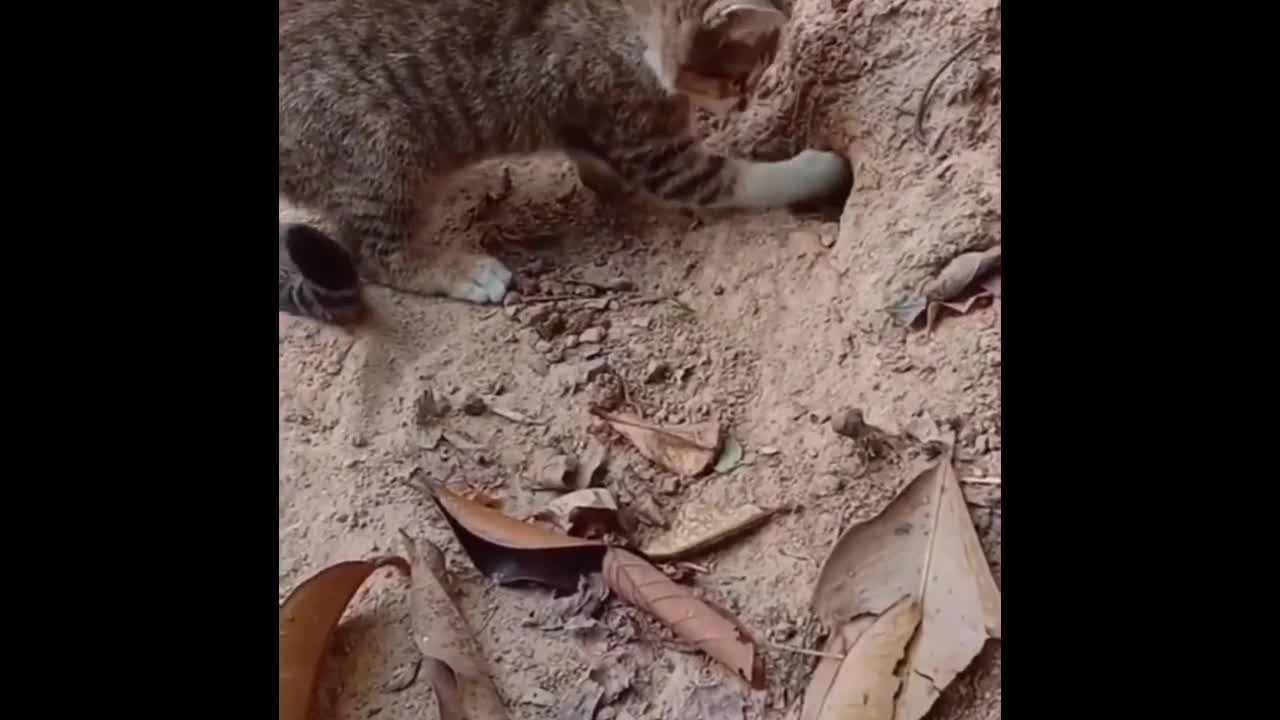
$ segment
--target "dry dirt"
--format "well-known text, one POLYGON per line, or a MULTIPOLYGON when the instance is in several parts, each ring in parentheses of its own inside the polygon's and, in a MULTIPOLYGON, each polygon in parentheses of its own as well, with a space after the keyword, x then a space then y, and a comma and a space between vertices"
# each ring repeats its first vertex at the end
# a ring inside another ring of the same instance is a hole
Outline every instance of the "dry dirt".
MULTIPOLYGON (((594 717, 677 719, 696 715, 688 703, 717 692, 716 707, 744 705, 717 718, 796 718, 814 658, 767 648, 768 690, 752 692, 705 656, 681 650, 666 631, 611 600, 595 633, 540 629, 522 622, 546 611, 547 591, 495 587, 474 570, 436 510, 399 481, 418 468, 460 489, 487 489, 512 514, 528 513, 550 498, 525 487, 537 452, 581 453, 592 423, 587 404, 617 392, 601 363, 621 377, 631 399, 649 417, 674 422, 715 416, 755 461, 729 474, 679 482, 622 446, 616 447, 605 483, 628 497, 650 495, 669 516, 686 501, 796 507, 755 533, 697 561, 710 571, 690 580, 700 593, 734 612, 759 639, 818 648, 824 632, 808 610, 809 594, 826 552, 849 523, 876 515, 907 480, 890 459, 871 463, 827 422, 840 407, 861 407, 871 422, 893 430, 923 412, 958 424, 960 475, 1000 476, 1000 304, 945 318, 931 334, 903 330, 883 308, 928 279, 953 255, 1000 243, 1000 22, 998 1, 798 0, 777 59, 747 110, 710 132, 712 142, 759 156, 785 156, 804 146, 832 147, 851 157, 857 179, 838 223, 784 213, 703 216, 602 207, 557 157, 485 165, 467 176, 439 210, 447 242, 482 242, 509 264, 526 295, 590 293, 579 281, 631 280, 638 290, 507 310, 368 290, 380 329, 354 333, 280 315, 280 595, 326 564, 398 550, 396 529, 405 528, 440 545, 463 591, 461 600, 515 718, 555 718, 553 709, 518 701, 567 694, 606 650, 633 680, 631 688, 594 717), (453 406, 438 425, 481 446, 468 451, 432 438, 414 422, 415 400, 428 390, 453 406), (977 35, 982 39, 938 79, 926 120, 927 144, 913 136, 915 107, 929 78, 956 49, 977 35), (470 393, 545 422, 532 425, 460 411, 470 393), (569 327, 540 346, 539 316, 554 311, 569 327), (574 345, 585 326, 605 329, 603 343, 574 345), (672 376, 657 384, 644 381, 654 363, 667 363, 672 376)), ((395 693, 384 686, 413 661, 405 585, 385 570, 369 582, 348 611, 325 676, 325 703, 335 718, 436 718, 433 695, 425 679, 395 693)), ((1000 717, 1001 647, 994 640, 934 706, 933 719, 1000 717)), ((972 513, 998 583, 1001 576, 999 495, 972 513)))

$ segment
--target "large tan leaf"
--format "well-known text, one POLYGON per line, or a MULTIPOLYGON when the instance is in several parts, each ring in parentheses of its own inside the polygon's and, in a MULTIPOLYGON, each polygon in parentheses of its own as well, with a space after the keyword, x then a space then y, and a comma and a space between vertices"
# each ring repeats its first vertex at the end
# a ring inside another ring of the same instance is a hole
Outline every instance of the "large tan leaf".
POLYGON ((369 576, 382 567, 392 566, 407 576, 410 572, 409 564, 399 556, 388 556, 361 561, 341 562, 321 570, 299 584, 286 598, 280 610, 279 628, 280 720, 308 720, 320 670, 330 638, 351 599, 369 576))
POLYGON ((882 615, 906 594, 921 602, 922 621, 904 662, 904 683, 894 720, 918 720, 928 711, 940 692, 973 660, 988 638, 1000 638, 1001 597, 981 547, 952 465, 952 450, 948 445, 936 464, 919 474, 879 516, 851 528, 838 542, 821 571, 812 602, 822 620, 835 629, 863 614, 882 615))
POLYGON ((896 667, 906 651, 906 646, 920 621, 920 607, 911 596, 905 596, 864 630, 862 629, 842 662, 821 707, 817 720, 895 720, 895 696, 900 685, 900 679, 895 673, 896 667))
POLYGON ((507 717, 504 706, 493 684, 478 642, 452 594, 452 586, 441 551, 431 541, 414 539, 402 530, 401 534, 413 567, 411 614, 415 644, 424 656, 424 669, 434 689, 440 717, 444 720, 462 720, 466 718, 484 718, 488 720, 500 720, 507 717))
POLYGON ((822 658, 814 670, 803 700, 802 712, 799 720, 817 720, 843 662, 843 658, 856 643, 859 637, 874 624, 877 618, 869 615, 860 617, 833 632, 829 637, 824 652, 828 654, 822 658))
POLYGON ((720 452, 722 441, 722 432, 720 424, 714 421, 675 426, 662 426, 647 422, 633 415, 608 413, 594 408, 591 413, 607 422, 617 431, 628 439, 643 456, 667 469, 687 477, 697 476, 706 471, 716 460, 720 452))

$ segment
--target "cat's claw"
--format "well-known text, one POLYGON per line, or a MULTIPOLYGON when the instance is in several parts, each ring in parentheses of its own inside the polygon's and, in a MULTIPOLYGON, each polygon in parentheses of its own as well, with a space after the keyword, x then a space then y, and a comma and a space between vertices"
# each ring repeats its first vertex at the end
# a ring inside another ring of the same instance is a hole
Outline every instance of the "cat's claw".
POLYGON ((458 259, 455 273, 446 290, 446 294, 452 298, 479 304, 500 303, 508 291, 513 276, 511 271, 495 258, 485 255, 468 255, 458 259))

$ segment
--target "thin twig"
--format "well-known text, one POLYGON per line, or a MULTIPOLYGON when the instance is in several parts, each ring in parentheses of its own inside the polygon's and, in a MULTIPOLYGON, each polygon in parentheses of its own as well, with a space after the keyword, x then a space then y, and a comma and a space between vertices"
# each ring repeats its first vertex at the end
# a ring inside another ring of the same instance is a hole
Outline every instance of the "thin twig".
POLYGON ((517 304, 523 305, 573 300, 592 300, 596 298, 586 298, 575 295, 550 295, 527 297, 522 298, 517 304))
POLYGON ((797 554, 790 553, 784 548, 779 548, 779 553, 783 556, 799 560, 803 560, 811 562, 816 566, 820 566, 820 563, 813 557, 796 553, 797 554))
POLYGON ((763 644, 773 649, 823 658, 827 658, 839 660, 844 660, 845 656, 837 653, 815 650, 782 644, 767 641, 763 644))
POLYGON ((972 478, 965 478, 961 480, 962 483, 988 485, 1001 485, 1001 477, 996 476, 994 477, 988 477, 980 478, 976 477, 972 478))
POLYGON ((929 80, 921 97, 917 110, 915 120, 915 127, 916 135, 920 142, 927 147, 927 141, 923 126, 924 117, 934 84, 946 69, 950 67, 959 57, 976 44, 983 37, 980 33, 964 45, 944 62, 929 80))

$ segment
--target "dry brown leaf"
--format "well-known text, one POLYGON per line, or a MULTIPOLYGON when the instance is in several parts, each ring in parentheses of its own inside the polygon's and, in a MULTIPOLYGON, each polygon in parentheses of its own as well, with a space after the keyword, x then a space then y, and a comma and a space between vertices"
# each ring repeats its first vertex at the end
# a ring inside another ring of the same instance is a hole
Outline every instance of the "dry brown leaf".
POLYGON ((950 310, 959 315, 967 314, 977 302, 990 300, 993 296, 987 292, 982 291, 962 301, 956 302, 930 302, 927 310, 925 328, 928 332, 933 330, 942 314, 943 309, 950 310))
POLYGON ((536 517, 549 520, 571 535, 581 537, 598 537, 605 532, 619 530, 618 505, 611 492, 601 488, 588 488, 568 493, 553 500, 536 517))
POLYGON ((922 296, 931 301, 950 301, 960 296, 982 277, 1000 266, 1001 258, 1001 246, 997 245, 984 251, 962 253, 951 260, 942 270, 935 279, 925 286, 922 296))
POLYGON ((503 704, 493 684, 482 652, 473 632, 455 601, 443 554, 434 544, 427 540, 416 540, 401 529, 401 534, 413 567, 411 599, 411 615, 415 645, 425 657, 424 666, 434 689, 441 718, 491 718, 497 720, 506 716, 503 704))
POLYGON ((414 628, 414 641, 422 655, 444 661, 458 674, 469 677, 482 677, 488 674, 482 652, 466 620, 452 598, 450 581, 442 552, 428 540, 417 540, 400 530, 413 570, 411 597, 411 612, 414 628))
POLYGON ((606 547, 599 541, 572 537, 539 524, 523 522, 452 492, 438 482, 428 480, 422 489, 431 496, 446 518, 467 555, 478 570, 502 584, 530 581, 539 583, 568 592, 574 592, 581 576, 599 571, 606 547))
POLYGON ((1001 298, 1001 283, 1002 273, 997 272, 982 282, 983 289, 994 297, 1001 298))
POLYGON ((906 647, 920 621, 920 607, 911 596, 905 596, 860 633, 841 663, 817 716, 819 720, 895 720, 895 696, 900 685, 900 679, 895 673, 896 667, 906 651, 906 647))
POLYGON ((604 420, 632 443, 643 456, 667 469, 687 477, 696 476, 706 471, 716 460, 721 449, 722 433, 720 423, 712 421, 676 426, 661 426, 650 423, 631 415, 610 413, 593 408, 592 414, 604 420))
POLYGON ((701 552, 739 534, 755 528, 764 523, 775 511, 748 504, 728 509, 702 503, 690 502, 680 508, 669 530, 654 538, 644 549, 645 556, 654 561, 663 562, 685 558, 701 552))
POLYGON ((361 561, 341 562, 321 570, 299 584, 286 598, 280 609, 279 629, 280 705, 279 716, 281 720, 308 720, 320 670, 330 638, 351 599, 371 574, 383 567, 393 566, 404 575, 410 575, 410 565, 399 556, 387 556, 361 561))
POLYGON ((856 644, 859 637, 876 621, 875 616, 861 616, 831 634, 823 651, 829 655, 821 658, 812 675, 802 703, 802 712, 799 720, 818 720, 825 699, 830 692, 843 661, 842 657, 856 644))
POLYGON ((466 720, 464 701, 457 677, 453 670, 445 663, 434 658, 426 657, 423 661, 422 672, 431 684, 435 695, 440 720, 466 720))
POLYGON ((736 672, 757 690, 764 686, 764 671, 753 645, 735 623, 693 595, 691 591, 674 583, 655 567, 633 554, 617 548, 610 548, 604 557, 603 572, 607 584, 620 598, 658 618, 685 640, 692 643, 736 672))
POLYGON ((952 464, 952 448, 949 444, 934 465, 918 475, 879 516, 851 528, 837 543, 820 573, 812 602, 819 616, 831 627, 839 627, 863 614, 881 615, 907 594, 919 599, 922 609, 921 625, 910 645, 904 665, 905 677, 894 720, 918 720, 930 709, 939 694, 974 658, 989 638, 1000 638, 1001 597, 982 550, 952 464))

